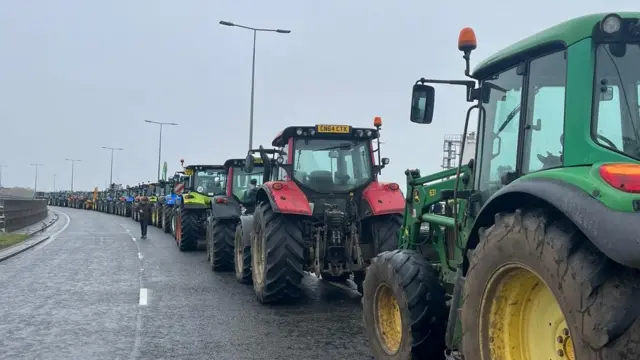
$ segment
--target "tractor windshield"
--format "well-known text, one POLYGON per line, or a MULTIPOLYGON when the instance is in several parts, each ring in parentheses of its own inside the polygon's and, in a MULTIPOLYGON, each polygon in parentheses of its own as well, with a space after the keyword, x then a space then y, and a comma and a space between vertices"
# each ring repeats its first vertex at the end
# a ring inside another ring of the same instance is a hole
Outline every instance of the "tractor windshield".
POLYGON ((251 200, 250 197, 249 192, 253 187, 261 185, 263 181, 264 166, 255 166, 251 173, 246 173, 242 167, 233 167, 232 189, 232 193, 239 199, 246 202, 251 200))
POLYGON ((373 178, 372 161, 368 139, 315 139, 303 138, 295 140, 294 149, 293 172, 294 178, 303 185, 318 192, 349 191, 368 183, 373 178))
POLYGON ((193 189, 199 193, 204 194, 209 196, 225 194, 226 178, 226 174, 224 171, 216 170, 200 170, 195 172, 192 178, 193 184, 193 189))
POLYGON ((596 132, 595 141, 602 146, 624 153, 633 158, 640 159, 640 69, 637 64, 640 60, 640 44, 599 44, 597 50, 594 91, 594 107, 593 114, 596 132))

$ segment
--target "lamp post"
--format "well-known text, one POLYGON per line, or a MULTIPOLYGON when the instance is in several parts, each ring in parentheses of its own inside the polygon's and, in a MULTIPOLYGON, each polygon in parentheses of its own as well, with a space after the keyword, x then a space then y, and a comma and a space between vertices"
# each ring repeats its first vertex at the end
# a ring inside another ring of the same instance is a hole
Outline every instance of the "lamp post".
POLYGON ((160 179, 161 158, 162 137, 162 129, 164 125, 176 126, 179 124, 175 123, 163 122, 159 122, 148 120, 144 120, 145 122, 160 125, 159 139, 158 160, 158 172, 157 179, 160 179))
POLYGON ((251 88, 250 112, 249 129, 249 150, 253 149, 252 148, 253 134, 253 125, 254 103, 254 91, 255 69, 256 42, 257 32, 274 32, 282 34, 289 34, 292 30, 276 29, 255 28, 234 23, 226 21, 220 21, 219 24, 225 26, 237 27, 253 31, 253 46, 252 65, 251 88))
POLYGON ((3 186, 2 181, 2 169, 5 167, 7 167, 7 165, 0 164, 0 188, 4 187, 3 186))
POLYGON ((110 171, 110 173, 109 185, 107 185, 110 186, 113 184, 112 178, 113 172, 113 161, 114 151, 121 151, 125 150, 121 148, 105 147, 103 145, 102 149, 106 149, 111 151, 110 171))
POLYGON ((80 161, 82 160, 66 158, 66 160, 71 162, 72 165, 71 170, 71 192, 73 192, 74 178, 74 167, 75 163, 80 161))
POLYGON ((34 192, 34 197, 35 197, 37 192, 38 174, 38 168, 41 166, 45 166, 42 164, 30 164, 30 165, 35 167, 35 175, 34 192))

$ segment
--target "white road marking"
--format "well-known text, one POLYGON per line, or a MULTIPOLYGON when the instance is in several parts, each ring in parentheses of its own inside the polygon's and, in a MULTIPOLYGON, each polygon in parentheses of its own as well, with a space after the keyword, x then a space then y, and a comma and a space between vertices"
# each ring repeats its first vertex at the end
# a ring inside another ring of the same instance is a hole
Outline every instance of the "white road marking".
MULTIPOLYGON (((50 236, 49 239, 44 242, 38 246, 35 247, 34 250, 37 251, 48 244, 54 241, 61 233, 67 229, 71 222, 71 221, 70 217, 66 214, 62 212, 51 210, 58 213, 58 216, 63 215, 67 219, 67 223, 59 230, 50 236)), ((55 223, 54 225, 51 226, 55 226, 55 223)))
POLYGON ((138 254, 138 258, 141 260, 144 258, 142 253, 139 252, 138 254))
POLYGON ((132 237, 132 239, 135 243, 136 242, 136 238, 132 237))
POLYGON ((141 288, 140 290, 140 294, 139 305, 144 306, 148 305, 147 304, 147 289, 145 288, 141 288))

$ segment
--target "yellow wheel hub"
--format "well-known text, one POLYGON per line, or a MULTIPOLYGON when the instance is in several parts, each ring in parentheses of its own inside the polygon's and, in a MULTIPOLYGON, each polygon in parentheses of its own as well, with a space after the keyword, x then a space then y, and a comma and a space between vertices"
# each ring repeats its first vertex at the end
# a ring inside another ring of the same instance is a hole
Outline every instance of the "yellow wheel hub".
POLYGON ((485 353, 482 359, 520 360, 575 360, 573 344, 568 326, 562 311, 554 295, 544 281, 532 271, 520 265, 510 264, 499 269, 490 280, 481 305, 481 335, 482 349, 488 346, 490 353, 488 359, 485 353))
POLYGON ((398 303, 390 287, 386 284, 380 284, 376 291, 374 301, 375 307, 376 331, 380 342, 383 348, 389 355, 393 355, 398 352, 402 341, 402 319, 398 303))

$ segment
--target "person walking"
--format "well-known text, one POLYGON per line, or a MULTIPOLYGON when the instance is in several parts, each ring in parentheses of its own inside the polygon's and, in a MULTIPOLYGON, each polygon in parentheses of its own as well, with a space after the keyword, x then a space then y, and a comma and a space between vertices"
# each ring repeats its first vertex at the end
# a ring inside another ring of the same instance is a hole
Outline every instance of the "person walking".
POLYGON ((147 239, 147 229, 149 221, 151 214, 151 205, 148 198, 146 196, 142 196, 139 204, 137 208, 139 213, 139 219, 141 227, 141 239, 147 239))

